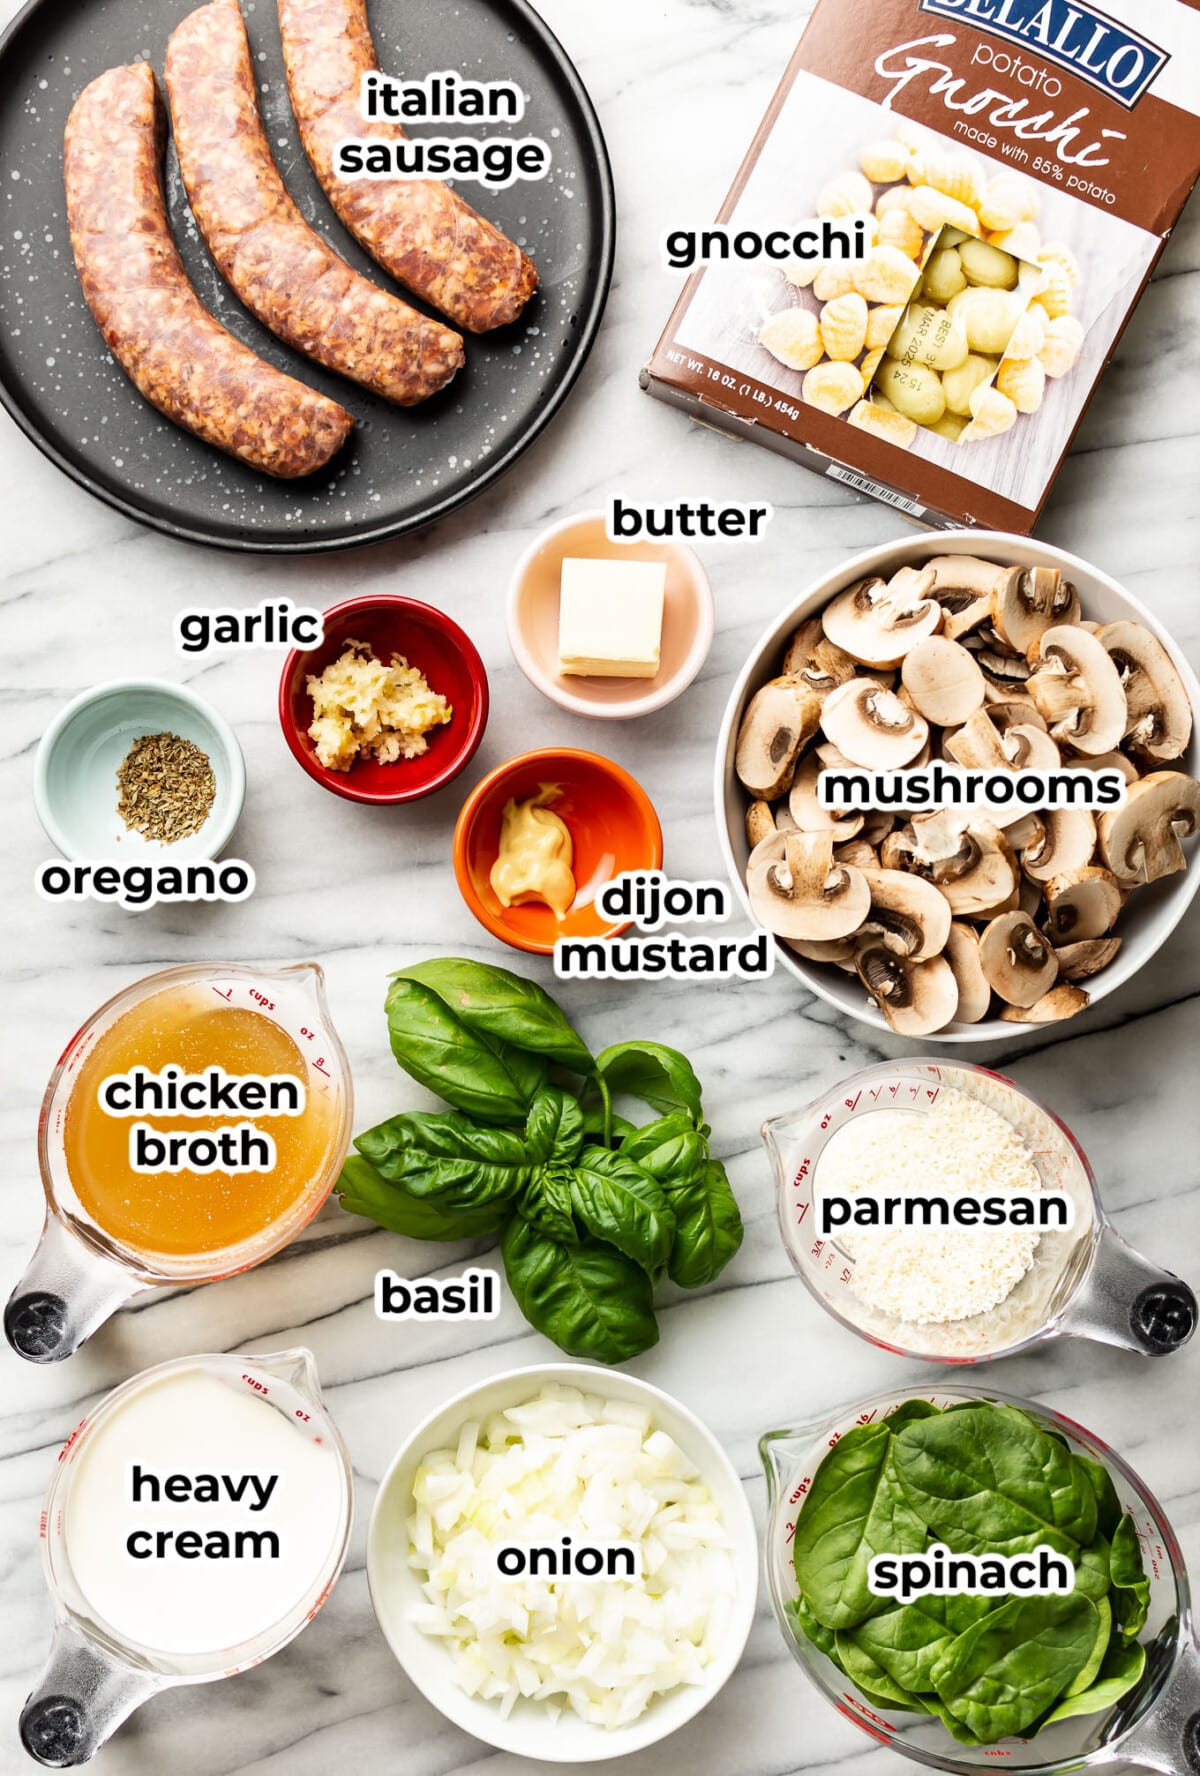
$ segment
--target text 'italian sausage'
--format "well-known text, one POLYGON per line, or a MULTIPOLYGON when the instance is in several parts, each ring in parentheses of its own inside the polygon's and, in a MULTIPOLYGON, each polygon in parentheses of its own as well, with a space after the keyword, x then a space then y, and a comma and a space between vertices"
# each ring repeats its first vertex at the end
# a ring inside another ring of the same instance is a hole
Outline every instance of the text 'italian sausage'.
POLYGON ((167 47, 165 77, 175 143, 189 203, 214 260, 240 299, 268 329, 307 355, 403 407, 419 403, 446 385, 465 361, 461 336, 358 275, 305 221, 278 173, 259 114, 250 48, 238 0, 213 0, 188 16, 173 32, 167 47))
POLYGON ((291 480, 323 467, 344 444, 353 426, 352 416, 336 403, 270 366, 232 336, 206 311, 189 283, 167 221, 160 170, 165 137, 165 113, 152 68, 143 61, 109 70, 90 84, 74 103, 66 125, 64 166, 70 235, 83 293, 110 350, 144 397, 165 416, 205 440, 271 475, 291 480))
POLYGON ((407 139, 397 123, 363 119, 359 106, 361 76, 380 67, 366 17, 365 0, 279 0, 279 15, 288 88, 305 152, 325 193, 345 226, 388 273, 471 332, 480 333, 515 321, 537 286, 537 269, 521 249, 439 180, 340 179, 334 171, 335 147, 345 138, 407 139))

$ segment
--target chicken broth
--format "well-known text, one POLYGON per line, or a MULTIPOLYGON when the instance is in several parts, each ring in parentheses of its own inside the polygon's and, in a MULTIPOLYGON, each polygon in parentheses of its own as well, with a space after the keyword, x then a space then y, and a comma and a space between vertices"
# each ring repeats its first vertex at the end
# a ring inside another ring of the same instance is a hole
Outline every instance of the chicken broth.
POLYGON ((127 1012, 99 1036, 83 1061, 65 1111, 63 1142, 69 1179, 83 1209, 113 1241, 139 1252, 183 1256, 224 1251, 254 1239, 276 1223, 298 1215, 306 1200, 322 1191, 335 1157, 337 1110, 330 1096, 312 1089, 308 1066, 293 1038, 266 1014, 222 1003, 210 985, 188 985, 158 992, 127 1012))

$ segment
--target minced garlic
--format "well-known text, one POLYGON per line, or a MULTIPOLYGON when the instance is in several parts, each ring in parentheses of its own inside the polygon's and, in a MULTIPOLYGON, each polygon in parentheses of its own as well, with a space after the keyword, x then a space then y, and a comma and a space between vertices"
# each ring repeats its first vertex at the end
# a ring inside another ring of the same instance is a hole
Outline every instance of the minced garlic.
POLYGON ((377 658, 368 644, 348 639, 337 660, 326 667, 320 675, 306 678, 315 716, 307 732, 315 744, 318 760, 327 770, 348 771, 361 752, 386 763, 415 758, 427 751, 429 729, 450 722, 453 711, 445 697, 433 691, 420 671, 410 666, 404 657, 395 653, 389 666, 377 658))

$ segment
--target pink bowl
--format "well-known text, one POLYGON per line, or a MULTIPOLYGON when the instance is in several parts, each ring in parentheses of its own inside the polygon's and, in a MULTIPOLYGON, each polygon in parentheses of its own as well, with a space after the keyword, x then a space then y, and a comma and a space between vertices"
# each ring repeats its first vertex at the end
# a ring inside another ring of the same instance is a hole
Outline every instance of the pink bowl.
POLYGON ((696 678, 711 648, 714 629, 713 595, 705 570, 691 549, 675 543, 615 543, 607 540, 605 515, 594 512, 566 519, 538 537, 518 563, 510 585, 507 612, 508 637, 515 659, 527 678, 547 697, 572 712, 598 718, 625 719, 647 714, 672 702, 696 678), (562 561, 570 556, 627 561, 663 561, 667 567, 659 673, 652 679, 562 676, 558 671, 558 622, 562 561))

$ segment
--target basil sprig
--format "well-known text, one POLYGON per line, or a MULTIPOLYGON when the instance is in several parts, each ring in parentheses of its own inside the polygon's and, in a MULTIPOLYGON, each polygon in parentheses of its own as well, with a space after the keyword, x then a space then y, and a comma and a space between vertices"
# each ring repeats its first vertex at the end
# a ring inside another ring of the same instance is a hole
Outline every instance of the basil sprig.
POLYGON ((529 1322, 571 1356, 622 1363, 658 1342, 652 1291, 664 1274, 683 1289, 712 1283, 740 1247, 743 1225, 724 1166, 711 1155, 699 1081, 684 1054, 654 1042, 624 1041, 593 1057, 556 1002, 539 985, 503 969, 458 958, 439 958, 401 971, 390 980, 386 1003, 391 1050, 402 1068, 451 1107, 447 1112, 399 1114, 358 1136, 336 1186, 343 1206, 409 1238, 444 1240, 499 1235, 508 1286, 529 1322), (614 1110, 614 1098, 660 1112, 640 1127, 614 1110))

